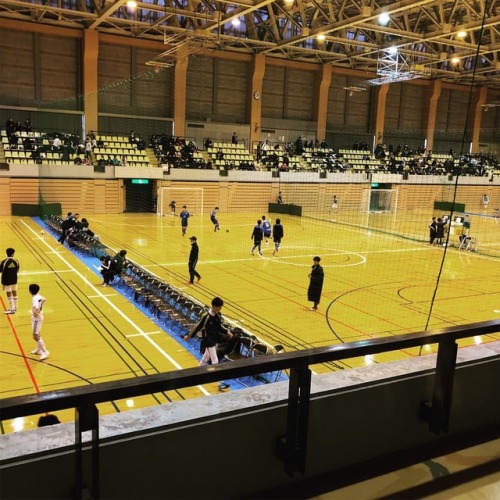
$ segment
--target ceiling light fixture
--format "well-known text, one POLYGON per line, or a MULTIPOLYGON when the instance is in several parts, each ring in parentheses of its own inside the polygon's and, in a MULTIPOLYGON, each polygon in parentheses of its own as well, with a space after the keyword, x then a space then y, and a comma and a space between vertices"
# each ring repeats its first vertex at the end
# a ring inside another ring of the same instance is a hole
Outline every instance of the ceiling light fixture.
POLYGON ((456 33, 456 37, 460 39, 462 39, 466 37, 467 36, 467 32, 462 30, 456 33))
POLYGON ((451 59, 451 63, 455 65, 459 63, 460 62, 460 58, 458 57, 454 57, 451 59))
POLYGON ((317 40, 320 41, 324 41, 326 37, 324 34, 318 34, 317 36, 317 40))
POLYGON ((378 18, 378 22, 379 24, 384 26, 388 25, 391 19, 389 15, 390 14, 385 13, 381 13, 378 18))
POLYGON ((137 2, 134 0, 128 0, 126 6, 127 4, 127 7, 131 9, 135 9, 137 6, 137 2))

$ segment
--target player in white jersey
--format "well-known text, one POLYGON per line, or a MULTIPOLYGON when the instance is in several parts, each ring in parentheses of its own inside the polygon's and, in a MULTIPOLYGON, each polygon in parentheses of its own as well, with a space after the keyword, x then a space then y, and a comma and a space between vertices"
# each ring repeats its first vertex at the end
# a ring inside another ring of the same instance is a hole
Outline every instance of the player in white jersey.
POLYGON ((32 331, 34 340, 37 342, 37 348, 31 353, 40 355, 40 360, 48 359, 49 353, 41 336, 41 331, 44 317, 43 314, 43 307, 47 300, 43 296, 39 294, 40 286, 36 284, 29 284, 29 291, 32 296, 31 318, 32 324, 32 331))

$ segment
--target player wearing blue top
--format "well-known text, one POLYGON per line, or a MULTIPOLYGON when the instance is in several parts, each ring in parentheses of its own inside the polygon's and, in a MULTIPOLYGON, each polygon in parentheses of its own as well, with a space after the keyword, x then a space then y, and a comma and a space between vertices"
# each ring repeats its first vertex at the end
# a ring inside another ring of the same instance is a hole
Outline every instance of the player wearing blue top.
POLYGON ((186 205, 184 205, 182 210, 179 215, 181 222, 182 236, 185 236, 188 225, 188 220, 190 216, 190 214, 187 210, 187 209, 186 205))
POLYGON ((215 207, 213 211, 211 212, 210 219, 211 221, 214 225, 214 232, 215 232, 220 229, 220 226, 217 218, 217 214, 219 209, 218 207, 215 207))
POLYGON ((271 236, 271 220, 266 218, 265 214, 262 217, 262 229, 265 241, 266 244, 270 244, 268 240, 271 236))

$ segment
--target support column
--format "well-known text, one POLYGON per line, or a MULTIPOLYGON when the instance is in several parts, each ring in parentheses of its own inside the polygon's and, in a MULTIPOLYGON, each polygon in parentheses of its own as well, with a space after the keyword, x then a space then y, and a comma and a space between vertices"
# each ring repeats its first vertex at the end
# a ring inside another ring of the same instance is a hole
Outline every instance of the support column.
POLYGON ((322 67, 321 79, 318 86, 316 106, 316 116, 317 128, 316 137, 320 142, 325 139, 327 122, 329 89, 330 87, 332 76, 332 66, 324 64, 322 67))
POLYGON ((479 153, 479 146, 481 126, 482 119, 483 113, 483 109, 488 109, 481 107, 485 104, 487 96, 487 87, 483 86, 476 91, 475 100, 474 113, 472 119, 472 153, 479 153))
POLYGON ((177 58, 174 71, 174 126, 173 135, 180 137, 185 137, 186 133, 186 113, 187 91, 187 76, 188 60, 187 47, 182 45, 177 52, 177 58))
POLYGON ((427 131, 426 142, 426 150, 433 150, 434 137, 435 133, 436 120, 438 104, 442 89, 442 82, 438 80, 433 81, 432 94, 429 99, 427 122, 426 127, 427 131))
POLYGON ((96 30, 84 30, 83 45, 83 94, 84 98, 83 103, 83 110, 85 118, 85 130, 83 131, 84 137, 89 130, 98 131, 98 64, 99 42, 99 35, 96 30))
POLYGON ((263 80, 265 72, 265 68, 266 62, 265 55, 261 54, 254 55, 253 73, 250 94, 250 128, 248 148, 251 154, 253 151, 253 145, 257 143, 260 139, 261 133, 261 111, 262 103, 261 99, 263 86, 263 80))
POLYGON ((385 84, 378 87, 377 99, 376 104, 375 129, 375 146, 380 143, 383 143, 384 135, 385 118, 386 100, 389 88, 389 84, 385 84))

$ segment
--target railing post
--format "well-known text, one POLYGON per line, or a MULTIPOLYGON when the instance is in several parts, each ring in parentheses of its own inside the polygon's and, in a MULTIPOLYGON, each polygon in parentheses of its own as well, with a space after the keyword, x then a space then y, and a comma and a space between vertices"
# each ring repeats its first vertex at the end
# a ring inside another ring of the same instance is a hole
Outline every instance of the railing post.
POLYGON ((98 410, 95 405, 89 405, 75 408, 75 478, 76 498, 82 499, 89 497, 88 493, 84 495, 84 471, 83 448, 83 441, 82 436, 83 432, 92 431, 91 444, 91 464, 92 486, 90 494, 92 499, 98 499, 100 495, 99 487, 100 483, 99 472, 99 435, 98 410))
POLYGON ((277 455, 284 463, 284 470, 292 478, 295 472, 305 473, 305 463, 307 447, 308 423, 311 382, 311 371, 306 365, 305 367, 293 368, 290 369, 289 391, 286 434, 284 437, 279 438, 277 445, 277 455))
POLYGON ((456 342, 452 340, 446 340, 439 343, 437 358, 432 402, 426 401, 421 404, 420 413, 420 418, 429 424, 429 430, 436 434, 448 431, 451 406, 453 384, 457 358, 458 346, 456 342))

